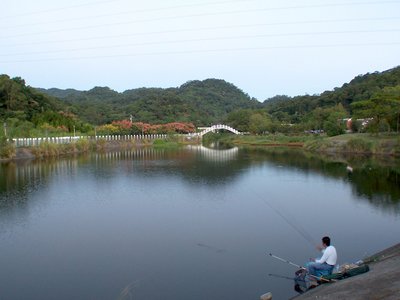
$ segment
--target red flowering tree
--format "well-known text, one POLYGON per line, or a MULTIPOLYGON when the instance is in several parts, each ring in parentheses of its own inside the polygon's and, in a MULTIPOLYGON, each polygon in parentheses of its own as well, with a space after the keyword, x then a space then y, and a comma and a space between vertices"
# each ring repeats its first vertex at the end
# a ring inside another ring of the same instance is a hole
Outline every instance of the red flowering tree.
POLYGON ((129 120, 120 120, 116 121, 113 121, 111 125, 114 129, 113 131, 117 134, 168 134, 179 133, 184 134, 191 133, 195 132, 195 126, 191 123, 174 122, 165 124, 151 124, 140 122, 135 122, 133 123, 129 120))
POLYGON ((136 134, 147 134, 151 133, 151 125, 147 123, 140 122, 137 122, 133 123, 133 125, 136 129, 136 134))
POLYGON ((112 124, 120 128, 129 129, 132 127, 132 122, 128 120, 121 120, 117 121, 113 121, 112 124))
POLYGON ((119 133, 117 134, 131 134, 132 122, 128 120, 120 120, 118 121, 114 121, 113 120, 112 125, 118 128, 117 132, 119 133))
POLYGON ((180 133, 184 134, 191 133, 195 132, 195 126, 191 123, 174 122, 172 123, 164 124, 164 129, 165 127, 166 132, 171 133, 180 133))

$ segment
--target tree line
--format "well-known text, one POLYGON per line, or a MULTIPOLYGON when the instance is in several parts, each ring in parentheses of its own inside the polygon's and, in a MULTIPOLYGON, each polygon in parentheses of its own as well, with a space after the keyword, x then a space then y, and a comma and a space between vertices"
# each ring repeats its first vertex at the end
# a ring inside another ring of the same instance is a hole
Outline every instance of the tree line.
POLYGON ((119 93, 107 87, 96 87, 88 91, 52 89, 47 90, 32 88, 20 77, 11 78, 7 75, 0 75, 0 121, 3 126, 0 136, 19 137, 31 137, 49 135, 70 135, 74 132, 85 134, 106 133, 119 134, 130 133, 134 134, 151 133, 191 132, 197 127, 220 123, 224 123, 244 132, 259 134, 280 132, 285 133, 324 132, 331 136, 345 132, 346 124, 344 120, 352 118, 351 124, 353 131, 369 131, 376 132, 399 131, 400 119, 400 66, 386 71, 360 75, 342 86, 318 95, 304 95, 293 97, 279 95, 266 100, 262 103, 251 97, 234 85, 223 80, 213 79, 190 81, 176 88, 142 88, 129 90, 119 93), (368 120, 368 126, 364 126, 365 120, 368 120))
POLYGON ((301 125, 300 128, 306 130, 312 130, 323 129, 331 135, 339 134, 343 132, 345 128, 345 123, 339 121, 348 118, 353 118, 352 127, 353 131, 370 131, 374 132, 387 131, 399 131, 400 103, 399 95, 400 85, 400 67, 396 67, 383 72, 368 73, 364 75, 359 75, 349 82, 331 91, 326 91, 319 95, 305 95, 293 97, 289 97, 284 95, 274 97, 263 102, 264 108, 274 121, 276 120, 284 124, 287 123, 301 125), (368 126, 362 126, 364 118, 369 120, 368 126))

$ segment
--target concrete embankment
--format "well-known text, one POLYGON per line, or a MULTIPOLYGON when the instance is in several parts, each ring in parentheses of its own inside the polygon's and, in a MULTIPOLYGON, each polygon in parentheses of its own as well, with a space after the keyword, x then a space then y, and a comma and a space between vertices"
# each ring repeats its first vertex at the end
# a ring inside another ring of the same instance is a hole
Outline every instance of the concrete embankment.
POLYGON ((356 300, 375 299, 396 300, 400 300, 400 243, 363 260, 369 264, 370 270, 369 272, 345 279, 332 283, 323 284, 314 289, 310 290, 305 293, 292 299, 299 300, 322 299, 349 299, 356 300))

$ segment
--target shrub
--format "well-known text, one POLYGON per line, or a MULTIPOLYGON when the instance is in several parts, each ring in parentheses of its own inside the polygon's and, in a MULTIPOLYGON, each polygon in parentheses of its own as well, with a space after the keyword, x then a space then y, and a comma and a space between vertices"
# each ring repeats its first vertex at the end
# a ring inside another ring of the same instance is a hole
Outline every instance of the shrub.
POLYGON ((82 152, 86 152, 89 151, 90 147, 90 142, 86 139, 80 139, 75 142, 77 143, 75 143, 78 150, 78 151, 82 152))
POLYGON ((0 158, 5 159, 9 159, 14 157, 16 153, 16 150, 14 144, 9 142, 8 141, 6 137, 1 137, 0 140, 0 158))
POLYGON ((32 153, 37 157, 51 157, 58 156, 60 153, 61 146, 51 143, 47 142, 44 142, 39 145, 40 146, 34 147, 32 149, 32 153))
POLYGON ((341 125, 336 122, 334 122, 327 120, 329 121, 324 122, 324 129, 328 136, 334 136, 339 135, 344 133, 344 130, 341 125))
POLYGON ((330 147, 331 149, 332 145, 329 141, 320 139, 316 139, 318 140, 309 140, 305 142, 304 147, 306 150, 313 151, 327 151, 330 147))
POLYGON ((101 139, 97 139, 96 142, 96 148, 99 150, 104 150, 106 148, 107 142, 104 138, 99 138, 101 139))
POLYGON ((346 144, 344 144, 344 148, 343 150, 347 152, 364 153, 372 153, 372 145, 371 143, 360 138, 352 138, 351 140, 350 138, 346 144))

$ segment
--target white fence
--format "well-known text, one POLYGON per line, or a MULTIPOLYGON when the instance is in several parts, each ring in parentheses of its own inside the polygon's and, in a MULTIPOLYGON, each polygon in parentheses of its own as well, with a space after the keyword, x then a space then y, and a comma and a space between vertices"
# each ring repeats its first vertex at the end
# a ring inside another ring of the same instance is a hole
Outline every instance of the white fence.
POLYGON ((142 140, 146 139, 149 140, 160 139, 164 139, 169 136, 165 134, 147 134, 145 135, 108 135, 86 136, 76 136, 58 137, 36 138, 14 138, 13 141, 15 146, 18 147, 33 146, 37 146, 45 142, 57 144, 66 144, 78 141, 79 139, 96 140, 103 139, 107 141, 111 141, 134 140, 142 140))

